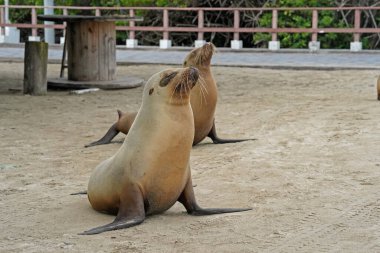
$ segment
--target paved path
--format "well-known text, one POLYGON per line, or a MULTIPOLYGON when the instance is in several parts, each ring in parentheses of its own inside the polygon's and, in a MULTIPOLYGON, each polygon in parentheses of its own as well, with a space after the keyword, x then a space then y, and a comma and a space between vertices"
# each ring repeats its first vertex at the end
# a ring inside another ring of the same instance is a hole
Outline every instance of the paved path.
MULTIPOLYGON (((317 53, 312 53, 298 50, 291 52, 291 50, 283 50, 279 52, 273 52, 253 50, 244 50, 234 52, 230 50, 222 49, 213 57, 213 64, 221 66, 242 66, 253 67, 286 68, 329 69, 380 69, 380 55, 379 51, 363 51, 359 53, 352 53, 348 51, 320 51, 317 53)), ((154 48, 146 48, 133 50, 129 49, 122 49, 118 48, 116 56, 118 64, 131 64, 135 63, 142 64, 181 64, 185 56, 190 49, 178 49, 162 50, 154 48)), ((24 51, 23 47, 12 47, 0 46, 0 60, 5 61, 11 59, 22 60, 24 55, 24 51)), ((57 46, 49 48, 49 60, 60 60, 62 56, 62 48, 57 46)))

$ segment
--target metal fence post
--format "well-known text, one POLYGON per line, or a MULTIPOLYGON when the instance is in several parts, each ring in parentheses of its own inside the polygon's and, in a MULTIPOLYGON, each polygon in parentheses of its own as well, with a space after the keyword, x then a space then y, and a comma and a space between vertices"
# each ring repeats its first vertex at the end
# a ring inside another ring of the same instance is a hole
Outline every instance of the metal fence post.
MULTIPOLYGON (((129 48, 136 48, 138 46, 138 42, 135 38, 135 31, 130 29, 128 37, 126 41, 126 47, 129 48)), ((129 23, 129 27, 131 28, 135 27, 135 22, 134 20, 130 20, 129 23)), ((132 9, 129 10, 129 15, 130 17, 134 17, 135 15, 135 11, 132 9)))
POLYGON ((167 29, 168 29, 169 25, 169 16, 168 9, 164 9, 163 12, 163 29, 164 27, 163 38, 164 40, 168 40, 169 38, 169 33, 167 29))
POLYGON ((239 32, 235 30, 238 29, 239 29, 240 25, 240 14, 239 10, 234 10, 234 29, 235 31, 233 37, 234 40, 239 40, 239 32))
POLYGON ((231 42, 231 48, 234 49, 241 49, 243 46, 243 44, 241 40, 239 40, 239 30, 238 32, 240 25, 240 11, 236 9, 235 11, 234 9, 234 28, 233 39, 231 42))
POLYGON ((101 16, 101 12, 99 8, 96 8, 95 12, 95 16, 101 16))
MULTIPOLYGON (((204 27, 204 11, 200 9, 199 11, 198 9, 198 28, 200 28, 200 29, 204 27)), ((203 31, 198 31, 198 40, 202 40, 204 39, 204 35, 203 31)))
POLYGON ((207 42, 204 39, 204 32, 199 29, 205 28, 204 27, 204 11, 203 9, 199 9, 198 12, 198 33, 197 40, 195 42, 195 47, 201 47, 207 42))
POLYGON ((312 51, 316 51, 320 49, 320 43, 318 40, 318 32, 316 31, 318 28, 318 10, 312 10, 312 29, 314 30, 311 37, 311 40, 308 45, 310 50, 312 51))
MULTIPOLYGON (((361 17, 361 10, 357 9, 355 11, 355 19, 354 24, 355 30, 360 29, 361 17)), ((360 33, 356 32, 355 34, 354 32, 354 42, 360 42, 360 33)))
MULTIPOLYGON (((4 24, 5 23, 4 20, 4 7, 0 7, 0 25, 4 24)), ((0 36, 5 34, 4 31, 5 28, 4 27, 0 27, 0 36)))
POLYGON ((273 9, 272 12, 272 28, 273 30, 271 36, 272 34, 272 39, 269 43, 269 50, 279 50, 280 48, 280 43, 278 40, 277 32, 276 30, 278 27, 278 11, 277 9, 273 9))
MULTIPOLYGON (((275 8, 272 12, 272 29, 277 29, 278 27, 278 12, 275 8)), ((277 32, 272 32, 272 41, 277 41, 278 37, 277 39, 277 32)))
POLYGON ((170 48, 171 46, 171 40, 169 40, 169 30, 168 32, 169 24, 169 13, 168 9, 165 8, 163 11, 163 38, 164 39, 160 40, 160 48, 165 48, 163 49, 170 48))
MULTIPOLYGON (((34 27, 32 29, 32 36, 29 36, 28 40, 31 41, 40 41, 40 37, 38 36, 37 29, 38 28, 34 27)), ((31 12, 31 21, 32 25, 37 25, 37 12, 36 8, 32 7, 31 12)))
MULTIPOLYGON (((312 13, 312 28, 314 29, 318 29, 318 10, 313 10, 312 13)), ((313 32, 312 35, 312 41, 315 42, 318 40, 318 34, 317 32, 313 32)))
MULTIPOLYGON (((37 24, 37 19, 36 8, 32 8, 31 13, 32 24, 35 25, 37 24)), ((36 28, 32 28, 32 36, 37 36, 37 30, 36 28)))
POLYGON ((353 51, 361 51, 362 49, 362 44, 360 41, 360 36, 361 34, 357 31, 360 29, 361 23, 361 10, 359 9, 355 9, 354 29, 355 31, 353 37, 354 41, 350 43, 350 50, 353 51))
MULTIPOLYGON (((131 30, 129 33, 129 39, 135 39, 135 31, 131 30)), ((129 23, 129 27, 133 28, 134 26, 135 28, 135 22, 134 20, 130 20, 129 23)), ((135 15, 135 13, 133 9, 130 9, 129 11, 129 15, 130 17, 134 17, 135 15)))

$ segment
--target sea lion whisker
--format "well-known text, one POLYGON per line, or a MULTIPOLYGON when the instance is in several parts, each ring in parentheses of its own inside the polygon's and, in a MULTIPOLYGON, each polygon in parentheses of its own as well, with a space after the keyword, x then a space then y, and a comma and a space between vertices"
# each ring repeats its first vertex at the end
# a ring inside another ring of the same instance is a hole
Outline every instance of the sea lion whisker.
POLYGON ((198 65, 202 65, 203 62, 202 53, 200 53, 196 55, 195 60, 196 64, 198 65))
POLYGON ((200 104, 203 105, 203 100, 205 100, 205 102, 206 102, 204 93, 202 88, 200 85, 200 104))
POLYGON ((179 84, 179 88, 181 89, 179 89, 180 97, 180 99, 181 103, 183 99, 182 96, 182 92, 183 86, 181 81, 180 83, 178 83, 177 88, 179 84))
POLYGON ((208 92, 205 86, 205 81, 203 77, 201 76, 199 76, 198 82, 200 87, 201 99, 201 106, 202 104, 203 98, 206 104, 207 104, 206 94, 208 94, 208 92))
POLYGON ((172 103, 172 98, 173 98, 177 88, 178 84, 177 83, 172 91, 169 102, 172 103))
POLYGON ((200 85, 205 89, 203 90, 207 93, 205 94, 208 94, 208 92, 205 85, 206 83, 206 82, 202 75, 200 75, 199 77, 200 85))
POLYGON ((200 87, 201 87, 202 95, 204 101, 207 106, 207 90, 205 86, 204 85, 203 83, 200 87))

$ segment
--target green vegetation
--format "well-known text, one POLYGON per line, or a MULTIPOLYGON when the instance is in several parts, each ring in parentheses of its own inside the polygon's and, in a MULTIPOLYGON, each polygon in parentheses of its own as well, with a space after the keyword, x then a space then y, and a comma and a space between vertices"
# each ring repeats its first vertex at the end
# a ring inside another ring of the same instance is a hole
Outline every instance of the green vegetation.
MULTIPOLYGON (((109 7, 120 6, 133 6, 137 7, 148 6, 155 6, 162 7, 166 6, 183 7, 189 6, 200 7, 335 7, 343 2, 328 0, 274 0, 270 1, 262 0, 230 1, 182 0, 65 0, 55 0, 55 5, 96 6, 105 6, 109 7)), ((354 11, 329 11, 318 11, 319 18, 318 28, 349 28, 354 26, 354 11)), ((279 10, 278 15, 278 28, 312 28, 312 12, 303 10, 285 11, 279 10)), ((241 27, 272 27, 272 11, 259 12, 253 11, 245 11, 241 18, 241 27)), ((348 48, 353 39, 353 34, 329 33, 321 33, 317 35, 322 48, 348 48)), ((311 37, 311 33, 279 33, 278 38, 282 48, 307 48, 311 37)), ((214 11, 205 13, 205 25, 233 27, 233 13, 214 11)), ((240 35, 245 47, 266 47, 271 38, 271 34, 265 33, 259 33, 251 34, 245 33, 240 35)), ((170 14, 170 26, 184 25, 197 26, 196 12, 172 12, 170 14)), ((144 21, 138 24, 142 26, 162 26, 162 15, 160 11, 137 10, 135 15, 144 16, 144 21)), ((371 28, 380 27, 380 11, 362 11, 362 27, 371 28)), ((137 32, 136 36, 143 45, 157 45, 158 41, 162 36, 162 32, 137 32)), ((229 46, 229 42, 232 38, 232 33, 205 33, 205 40, 211 40, 218 46, 229 46)), ((28 23, 31 19, 31 12, 27 9, 10 9, 11 21, 15 23, 28 23)), ((170 33, 174 45, 191 45, 196 37, 196 33, 170 33)), ((380 34, 363 34, 361 40, 365 49, 380 49, 380 34)), ((378 0, 368 0, 366 1, 343 1, 348 6, 380 6, 378 0)), ((34 5, 39 6, 43 5, 43 0, 10 0, 10 5, 34 5)), ((117 35, 118 43, 123 43, 127 37, 127 33, 121 31, 117 35)), ((70 10, 68 14, 94 14, 94 11, 83 12, 76 10, 70 10)), ((103 11, 102 14, 129 14, 121 11, 103 11)), ((120 21, 119 26, 128 23, 120 21)), ((43 10, 39 9, 38 14, 42 14, 43 10)), ((55 14, 62 14, 58 9, 55 14)), ((4 4, 4 0, 0 0, 0 4, 4 4)))
MULTIPOLYGON (((312 28, 312 11, 279 11, 278 16, 278 28, 312 28)), ((349 44, 352 40, 352 34, 347 34, 328 33, 324 34, 319 34, 318 39, 321 43, 321 48, 349 48, 349 44)), ((308 42, 311 41, 311 34, 307 33, 291 34, 293 33, 279 33, 278 38, 282 48, 308 48, 308 42)), ((352 27, 352 25, 348 26, 342 20, 339 12, 333 11, 319 11, 318 28, 345 28, 352 27)), ((265 7, 333 7, 330 0, 281 0, 276 4, 269 4, 265 7)), ((263 46, 267 47, 267 43, 271 40, 271 34, 258 33, 253 35, 253 43, 259 46, 263 46)), ((262 15, 259 21, 260 27, 271 27, 272 21, 272 12, 267 12, 262 15)), ((366 47, 368 44, 363 43, 366 47)))

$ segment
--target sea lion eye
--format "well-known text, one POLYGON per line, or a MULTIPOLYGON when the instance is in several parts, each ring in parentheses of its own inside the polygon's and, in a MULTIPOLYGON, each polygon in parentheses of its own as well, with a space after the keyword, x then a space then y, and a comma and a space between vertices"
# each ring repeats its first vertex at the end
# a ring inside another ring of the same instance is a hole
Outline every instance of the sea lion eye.
POLYGON ((188 64, 187 63, 187 61, 184 61, 184 65, 188 64))
POLYGON ((160 80, 159 86, 163 87, 167 86, 172 79, 176 76, 178 72, 172 72, 172 73, 168 75, 161 79, 161 82, 160 80))
POLYGON ((153 93, 154 89, 155 88, 151 88, 149 91, 149 95, 151 95, 153 93))

